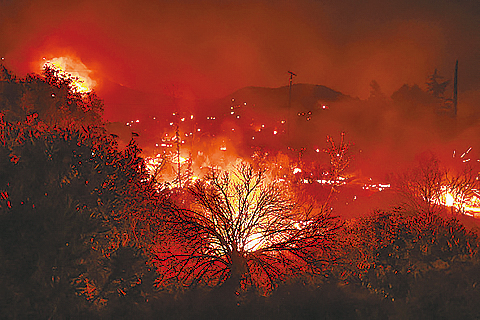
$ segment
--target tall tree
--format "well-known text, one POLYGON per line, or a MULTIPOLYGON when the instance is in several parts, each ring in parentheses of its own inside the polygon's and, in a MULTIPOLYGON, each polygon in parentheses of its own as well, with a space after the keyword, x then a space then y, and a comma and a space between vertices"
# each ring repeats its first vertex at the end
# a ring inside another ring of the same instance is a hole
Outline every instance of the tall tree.
POLYGON ((444 94, 447 86, 449 85, 450 81, 450 80, 443 81, 444 77, 438 74, 437 70, 436 68, 434 72, 429 78, 427 84, 427 91, 431 93, 435 98, 444 98, 444 94))
POLYGON ((278 282, 290 276, 305 272, 319 272, 331 259, 334 246, 333 237, 340 224, 336 219, 320 210, 316 211, 311 207, 302 207, 293 201, 279 183, 268 179, 266 169, 256 169, 250 164, 242 163, 229 172, 212 171, 202 180, 195 183, 189 190, 197 203, 192 210, 181 210, 167 218, 166 224, 169 231, 158 245, 156 262, 160 276, 158 280, 160 285, 167 285, 172 282, 190 286, 200 284, 215 286, 221 285, 231 291, 253 286, 265 293, 274 288, 278 282))

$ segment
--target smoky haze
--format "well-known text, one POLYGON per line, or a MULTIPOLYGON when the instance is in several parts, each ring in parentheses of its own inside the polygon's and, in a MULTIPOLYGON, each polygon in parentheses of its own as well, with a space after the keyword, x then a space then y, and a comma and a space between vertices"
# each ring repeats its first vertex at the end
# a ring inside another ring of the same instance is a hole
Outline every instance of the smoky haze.
POLYGON ((476 89, 480 83, 477 54, 480 50, 480 20, 478 3, 474 1, 350 1, 240 1, 125 1, 113 4, 107 1, 82 1, 68 4, 61 1, 2 1, 0 5, 0 53, 14 70, 20 73, 32 72, 32 64, 42 57, 71 53, 76 55, 102 79, 107 79, 139 91, 158 92, 175 83, 186 96, 193 98, 219 98, 246 86, 278 87, 287 84, 287 69, 296 72, 304 83, 322 84, 352 96, 368 97, 370 80, 376 79, 388 96, 405 83, 424 83, 426 76, 436 68, 450 72, 456 59, 460 59, 461 91, 476 89))

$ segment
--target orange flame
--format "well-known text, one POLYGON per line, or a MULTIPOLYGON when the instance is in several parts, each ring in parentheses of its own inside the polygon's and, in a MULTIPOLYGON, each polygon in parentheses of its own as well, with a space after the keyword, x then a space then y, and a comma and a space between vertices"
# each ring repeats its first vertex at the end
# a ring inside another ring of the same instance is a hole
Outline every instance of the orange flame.
POLYGON ((480 218, 480 198, 476 196, 476 195, 470 198, 466 198, 463 194, 459 193, 458 194, 453 191, 453 193, 449 192, 446 187, 443 187, 443 193, 440 199, 439 199, 438 203, 455 209, 456 211, 464 214, 470 216, 477 218, 480 218))
POLYGON ((91 91, 97 84, 89 75, 93 72, 86 67, 78 57, 64 56, 66 57, 61 57, 53 58, 47 61, 44 57, 41 66, 42 64, 42 69, 47 66, 59 71, 61 77, 70 78, 73 80, 73 89, 78 92, 82 93, 86 93, 91 91))

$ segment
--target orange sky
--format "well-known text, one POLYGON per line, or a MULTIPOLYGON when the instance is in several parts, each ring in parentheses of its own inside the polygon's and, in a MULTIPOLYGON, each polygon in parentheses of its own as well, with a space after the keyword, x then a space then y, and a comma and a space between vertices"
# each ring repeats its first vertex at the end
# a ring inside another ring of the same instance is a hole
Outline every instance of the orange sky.
POLYGON ((5 0, 0 2, 0 55, 5 58, 4 63, 20 75, 31 71, 41 57, 50 58, 68 53, 77 56, 91 69, 100 82, 105 79, 137 90, 149 92, 165 92, 173 83, 186 96, 194 98, 219 98, 248 85, 276 87, 288 84, 288 69, 298 74, 297 82, 326 85, 344 93, 362 98, 368 97, 371 82, 374 78, 388 96, 404 83, 424 85, 426 78, 436 68, 447 78, 451 78, 456 58, 460 61, 460 91, 474 90, 480 86, 480 31, 480 9, 476 0, 449 1, 445 0, 345 1, 174 1, 121 1, 112 6, 112 1, 21 1, 5 0))

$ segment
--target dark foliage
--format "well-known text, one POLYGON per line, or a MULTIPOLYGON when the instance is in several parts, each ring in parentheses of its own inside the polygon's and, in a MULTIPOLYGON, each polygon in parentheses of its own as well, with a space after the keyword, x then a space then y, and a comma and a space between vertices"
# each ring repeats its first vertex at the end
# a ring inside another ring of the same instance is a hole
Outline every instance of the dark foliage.
POLYGON ((345 246, 344 265, 336 270, 346 283, 364 286, 374 294, 394 303, 396 313, 405 318, 447 318, 456 313, 463 314, 465 319, 474 318, 479 314, 477 308, 470 303, 470 296, 478 296, 480 292, 476 287, 478 275, 471 276, 479 269, 478 252, 478 238, 476 234, 467 230, 456 219, 445 219, 435 214, 425 213, 412 214, 401 210, 396 210, 389 212, 378 212, 349 227, 344 236, 350 246, 345 246))
POLYGON ((2 314, 14 319, 32 318, 59 319, 74 317, 85 318, 92 317, 94 311, 102 314, 106 304, 115 305, 126 296, 130 306, 134 306, 136 301, 144 301, 153 288, 153 283, 148 284, 148 248, 161 220, 154 216, 169 205, 153 181, 149 180, 142 160, 139 156, 139 150, 133 142, 123 151, 117 151, 115 140, 101 128, 92 127, 79 129, 71 128, 49 127, 35 116, 28 117, 26 121, 13 124, 4 120, 0 113, 0 261, 0 307, 2 314))
POLYGON ((434 72, 431 76, 430 74, 427 84, 427 91, 437 98, 443 98, 446 89, 450 82, 450 80, 443 81, 443 76, 439 75, 437 71, 437 69, 436 68, 434 72))
POLYGON ((13 122, 23 121, 28 115, 37 114, 41 120, 50 126, 56 125, 64 127, 73 125, 77 127, 91 125, 100 125, 102 121, 103 106, 103 102, 93 91, 87 92, 80 92, 73 90, 73 79, 68 77, 63 77, 59 75, 59 71, 46 67, 41 75, 35 74, 29 74, 24 78, 18 79, 8 70, 0 63, 0 110, 4 115, 6 121, 13 122))

